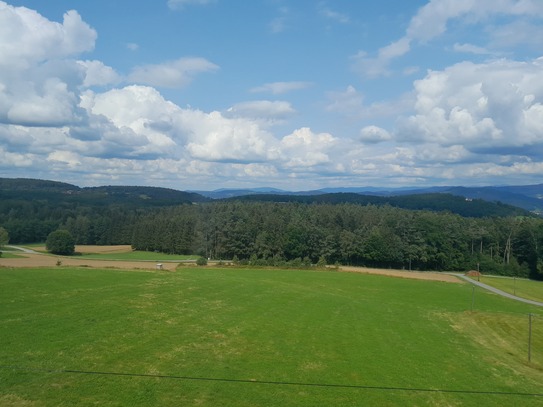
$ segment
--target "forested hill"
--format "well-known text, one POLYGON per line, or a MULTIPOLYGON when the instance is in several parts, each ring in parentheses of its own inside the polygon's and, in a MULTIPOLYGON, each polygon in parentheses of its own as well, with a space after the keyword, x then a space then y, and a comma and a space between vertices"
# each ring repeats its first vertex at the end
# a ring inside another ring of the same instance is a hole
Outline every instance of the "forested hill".
POLYGON ((521 216, 535 216, 528 211, 511 205, 477 199, 468 199, 456 195, 441 193, 436 193, 390 196, 381 196, 365 195, 354 193, 330 193, 318 195, 290 195, 260 194, 240 196, 233 198, 229 198, 229 200, 260 202, 274 202, 278 203, 285 202, 309 204, 313 203, 334 204, 342 204, 342 203, 379 206, 386 205, 399 208, 417 210, 446 211, 466 217, 498 217, 521 216))
POLYGON ((17 178, 0 178, 0 191, 23 191, 46 192, 63 192, 79 190, 79 187, 66 183, 54 181, 37 179, 17 178))
MULTIPOLYGON (((66 183, 46 180, 18 178, 0 178, 0 212, 7 209, 7 206, 17 205, 17 201, 26 202, 41 202, 41 204, 67 208, 77 206, 93 207, 144 208, 176 206, 181 204, 209 202, 213 200, 197 193, 157 187, 139 186, 116 186, 82 187, 66 183)), ((393 207, 416 210, 446 211, 466 217, 491 217, 534 216, 529 211, 518 207, 498 202, 492 202, 481 199, 468 199, 461 196, 445 193, 420 193, 408 195, 378 196, 347 192, 339 192, 313 195, 255 194, 222 199, 251 202, 287 202, 305 204, 321 203, 328 204, 388 205, 393 207)))
POLYGON ((39 200, 61 205, 66 204, 74 204, 95 206, 124 205, 131 207, 152 207, 171 206, 180 204, 209 201, 209 199, 199 194, 158 187, 138 186, 119 186, 79 187, 71 184, 53 181, 33 179, 0 178, 0 199, 5 200, 39 200))

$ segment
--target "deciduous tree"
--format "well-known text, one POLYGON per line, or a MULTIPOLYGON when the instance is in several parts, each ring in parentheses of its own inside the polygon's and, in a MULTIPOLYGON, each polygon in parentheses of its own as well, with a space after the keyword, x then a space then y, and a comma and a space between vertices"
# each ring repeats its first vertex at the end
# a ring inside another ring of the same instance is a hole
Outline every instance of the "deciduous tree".
POLYGON ((50 252, 54 254, 65 255, 70 255, 74 253, 75 249, 75 243, 74 239, 70 233, 66 230, 57 230, 49 234, 46 241, 46 249, 50 252))
POLYGON ((9 234, 7 230, 5 228, 1 227, 0 228, 0 249, 9 242, 9 234))

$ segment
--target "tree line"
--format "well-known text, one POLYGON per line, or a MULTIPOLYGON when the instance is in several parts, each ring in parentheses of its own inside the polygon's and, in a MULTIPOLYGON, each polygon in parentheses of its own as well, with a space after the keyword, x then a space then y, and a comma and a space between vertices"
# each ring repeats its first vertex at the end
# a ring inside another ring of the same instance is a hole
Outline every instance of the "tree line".
POLYGON ((543 219, 528 216, 484 217, 466 217, 446 211, 414 210, 385 205, 352 203, 300 202, 282 202, 247 200, 234 200, 194 203, 163 207, 124 205, 117 202, 107 205, 85 205, 76 202, 39 199, 17 200, 0 200, 0 225, 8 231, 12 243, 44 242, 52 231, 63 229, 70 232, 76 244, 130 244, 134 249, 179 254, 197 254, 208 258, 249 262, 253 264, 278 264, 288 261, 398 268, 417 270, 441 270, 462 271, 479 268, 484 273, 525 276, 542 279, 543 275, 543 219))
POLYGON ((446 212, 434 212, 426 210, 409 210, 387 206, 344 204, 309 204, 230 201, 196 205, 187 205, 166 209, 141 217, 135 225, 131 244, 135 249, 184 254, 195 253, 214 259, 230 259, 249 260, 253 263, 270 264, 298 259, 304 262, 351 265, 418 270, 452 270, 462 271, 474 269, 493 274, 526 276, 537 278, 543 277, 543 219, 530 217, 483 218, 468 218, 446 212))

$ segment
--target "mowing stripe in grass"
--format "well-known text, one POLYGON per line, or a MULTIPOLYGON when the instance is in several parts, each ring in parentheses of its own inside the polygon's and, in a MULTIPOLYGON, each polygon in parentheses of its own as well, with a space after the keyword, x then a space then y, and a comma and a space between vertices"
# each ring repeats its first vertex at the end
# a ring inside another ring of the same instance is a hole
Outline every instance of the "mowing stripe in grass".
POLYGON ((166 379, 234 383, 289 386, 354 389, 370 390, 393 391, 436 393, 452 393, 461 394, 484 395, 509 396, 536 397, 543 397, 543 393, 505 392, 497 391, 475 390, 436 389, 383 386, 373 386, 325 383, 292 382, 284 381, 273 381, 242 379, 235 379, 185 376, 173 375, 114 372, 89 371, 65 369, 51 369, 31 368, 19 366, 0 365, 0 369, 52 374, 68 374, 130 377, 151 378, 166 379))

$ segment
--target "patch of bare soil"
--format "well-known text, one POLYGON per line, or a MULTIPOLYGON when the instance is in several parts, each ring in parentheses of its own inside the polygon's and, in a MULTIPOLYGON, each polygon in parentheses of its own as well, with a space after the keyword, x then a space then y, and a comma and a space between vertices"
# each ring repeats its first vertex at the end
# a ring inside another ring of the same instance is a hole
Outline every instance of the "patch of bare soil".
POLYGON ((463 284, 464 282, 455 276, 447 274, 435 272, 428 272, 410 271, 387 269, 379 269, 360 267, 349 267, 345 266, 339 268, 340 271, 373 274, 384 275, 393 277, 424 280, 439 281, 446 282, 463 284))

